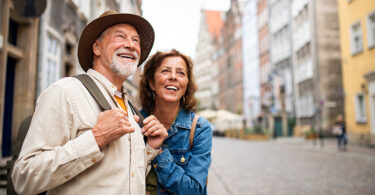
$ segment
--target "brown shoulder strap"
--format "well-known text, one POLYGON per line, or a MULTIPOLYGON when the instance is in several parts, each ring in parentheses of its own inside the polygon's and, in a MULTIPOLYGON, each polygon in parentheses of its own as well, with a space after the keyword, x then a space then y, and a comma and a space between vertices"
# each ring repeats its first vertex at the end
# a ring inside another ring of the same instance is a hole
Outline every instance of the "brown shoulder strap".
POLYGON ((111 110, 111 106, 110 105, 92 78, 86 74, 82 74, 74 76, 74 77, 78 79, 79 79, 89 92, 96 101, 98 104, 101 110, 102 111, 111 110))
MULTIPOLYGON (((193 145, 194 136, 197 122, 199 118, 199 115, 195 114, 192 124, 190 134, 189 140, 190 150, 192 149, 193 145)), ((207 175, 206 184, 207 185, 208 183, 208 177, 207 175)))
POLYGON ((190 150, 192 149, 193 145, 194 136, 197 122, 199 118, 199 115, 195 114, 195 116, 193 120, 190 133, 189 142, 190 150))

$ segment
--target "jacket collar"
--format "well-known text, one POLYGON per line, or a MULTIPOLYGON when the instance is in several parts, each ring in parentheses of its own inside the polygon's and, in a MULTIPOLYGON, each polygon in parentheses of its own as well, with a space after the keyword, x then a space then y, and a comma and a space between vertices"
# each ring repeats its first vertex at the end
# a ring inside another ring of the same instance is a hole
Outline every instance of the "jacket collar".
POLYGON ((187 129, 191 129, 191 124, 192 118, 191 120, 192 115, 191 117, 191 112, 185 110, 181 108, 177 118, 176 119, 176 120, 172 126, 175 126, 181 128, 187 129))
MULTIPOLYGON (((170 129, 168 129, 168 136, 166 139, 170 138, 172 136, 177 133, 179 129, 182 130, 189 130, 191 129, 192 113, 193 112, 187 111, 181 108, 177 117, 175 121, 172 125, 170 129)), ((146 117, 150 115, 151 114, 147 112, 143 109, 142 108, 141 112, 144 117, 146 117)))

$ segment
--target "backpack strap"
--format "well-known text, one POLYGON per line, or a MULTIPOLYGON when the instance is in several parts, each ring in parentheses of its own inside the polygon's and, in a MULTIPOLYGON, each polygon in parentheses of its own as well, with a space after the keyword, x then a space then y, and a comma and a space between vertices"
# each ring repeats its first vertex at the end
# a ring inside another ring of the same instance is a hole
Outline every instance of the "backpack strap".
POLYGON ((15 141, 13 151, 12 155, 13 155, 12 159, 8 160, 6 165, 7 173, 7 179, 6 190, 8 195, 17 195, 16 191, 15 191, 13 182, 11 178, 11 174, 13 170, 15 162, 18 159, 20 151, 22 147, 22 145, 28 131, 32 118, 33 115, 30 115, 30 116, 23 120, 21 124, 20 125, 16 140, 16 143, 15 141))
POLYGON ((192 124, 190 132, 189 141, 190 151, 193 147, 193 143, 195 131, 197 122, 199 118, 199 115, 195 114, 192 124))
MULTIPOLYGON (((110 105, 96 84, 92 78, 86 74, 75 75, 74 77, 80 80, 96 101, 98 104, 101 110, 102 111, 111 110, 111 106, 110 105)), ((139 121, 138 123, 141 128, 143 127, 143 117, 139 110, 135 108, 133 104, 128 100, 129 105, 131 109, 132 113, 139 116, 139 121)))
POLYGON ((133 114, 138 115, 139 119, 139 122, 138 123, 141 129, 144 125, 143 122, 144 118, 143 116, 138 109, 136 109, 132 103, 128 100, 129 105, 133 113, 133 114))
POLYGON ((102 111, 111 110, 111 106, 110 105, 98 87, 91 77, 86 74, 75 75, 74 77, 80 80, 98 104, 101 110, 102 111))

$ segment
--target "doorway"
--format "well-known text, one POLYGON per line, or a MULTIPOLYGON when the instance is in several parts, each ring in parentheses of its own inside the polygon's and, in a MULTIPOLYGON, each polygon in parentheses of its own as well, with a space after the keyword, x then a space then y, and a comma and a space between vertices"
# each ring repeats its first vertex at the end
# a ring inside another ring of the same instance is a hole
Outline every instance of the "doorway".
POLYGON ((276 117, 274 117, 274 136, 275 138, 283 136, 283 131, 282 118, 278 116, 276 117))
POLYGON ((14 85, 15 81, 16 59, 13 58, 8 56, 7 61, 6 73, 5 88, 4 109, 3 121, 3 125, 2 150, 2 155, 3 157, 12 155, 11 154, 11 150, 12 130, 13 115, 14 85))

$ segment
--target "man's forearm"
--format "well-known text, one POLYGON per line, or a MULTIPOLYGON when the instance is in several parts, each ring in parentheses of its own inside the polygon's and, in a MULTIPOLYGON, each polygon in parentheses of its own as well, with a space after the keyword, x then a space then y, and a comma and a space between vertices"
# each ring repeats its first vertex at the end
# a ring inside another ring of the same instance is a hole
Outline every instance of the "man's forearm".
POLYGON ((85 133, 61 146, 51 147, 46 146, 39 148, 39 149, 30 145, 25 145, 24 147, 26 151, 22 152, 14 167, 12 174, 12 178, 16 191, 20 194, 36 194, 56 187, 66 182, 75 176, 102 159, 103 155, 98 148, 90 130, 85 133))

